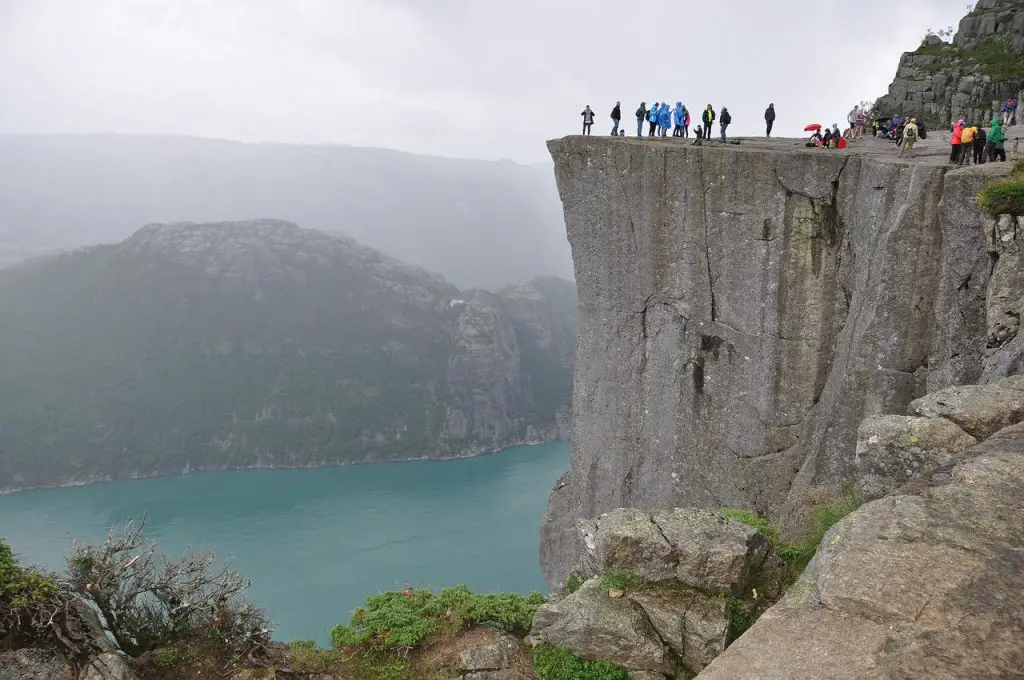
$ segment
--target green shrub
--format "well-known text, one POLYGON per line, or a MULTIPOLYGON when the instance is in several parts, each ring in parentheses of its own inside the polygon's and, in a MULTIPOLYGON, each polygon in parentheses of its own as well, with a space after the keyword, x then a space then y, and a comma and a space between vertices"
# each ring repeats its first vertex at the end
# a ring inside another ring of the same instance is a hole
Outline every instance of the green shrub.
POLYGON ((1020 216, 1024 215, 1024 172, 1015 172, 1011 176, 994 179, 984 184, 977 197, 977 202, 984 211, 992 215, 1005 214, 1020 216))
POLYGON ((751 606, 743 600, 739 598, 726 596, 725 598, 729 620, 729 626, 728 641, 731 642, 737 639, 751 627, 756 620, 757 616, 752 610, 751 606))
POLYGON ((546 600, 539 592, 526 595, 511 593, 487 594, 474 594, 463 584, 436 594, 426 589, 412 590, 404 592, 386 592, 367 598, 366 606, 356 610, 348 626, 340 625, 332 630, 332 641, 337 647, 365 646, 384 650, 410 649, 430 637, 441 634, 454 634, 473 624, 491 624, 517 635, 524 635, 529 631, 535 611, 546 600))
POLYGON ((537 673, 545 680, 628 680, 628 673, 610 661, 584 661, 567 649, 546 644, 536 647, 533 657, 533 666, 537 673))
POLYGON ((153 663, 157 668, 164 669, 168 669, 177 667, 183 664, 184 659, 180 649, 174 646, 160 648, 155 651, 152 659, 153 663))
POLYGON ((586 581, 576 574, 571 574, 566 581, 565 588, 566 594, 570 594, 575 593, 582 585, 586 581))
POLYGON ((741 522, 759 531, 764 534, 770 544, 774 547, 778 547, 781 543, 781 532, 765 518, 758 515, 750 511, 736 508, 723 507, 718 510, 728 517, 741 522))
POLYGON ((19 564, 12 550, 5 541, 0 540, 0 641, 9 636, 25 642, 39 641, 48 636, 55 614, 63 609, 62 603, 65 595, 54 576, 33 567, 26 567, 19 564))
POLYGON ((644 586, 648 583, 646 579, 632 572, 624 570, 614 570, 602 574, 600 578, 600 585, 606 589, 616 588, 624 591, 644 586))

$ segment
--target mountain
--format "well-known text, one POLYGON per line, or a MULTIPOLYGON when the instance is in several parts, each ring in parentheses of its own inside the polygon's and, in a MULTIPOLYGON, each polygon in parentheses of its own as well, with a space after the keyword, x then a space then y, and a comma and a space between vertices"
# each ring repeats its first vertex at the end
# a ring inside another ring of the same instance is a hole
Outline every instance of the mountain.
POLYGON ((141 224, 161 222, 240 220, 271 216, 327 232, 342 227, 346 235, 390 255, 445 276, 460 286, 497 287, 511 280, 547 275, 572 278, 572 266, 550 165, 521 166, 510 161, 496 162, 439 158, 371 148, 242 143, 185 137, 101 134, 0 136, 0 266, 16 257, 12 251, 46 251, 119 241, 129 236, 141 224))
POLYGON ((1009 96, 1024 96, 1024 0, 979 0, 961 21, 949 44, 930 32, 915 51, 903 54, 888 93, 877 101, 875 109, 879 114, 900 113, 920 117, 936 129, 946 129, 956 116, 966 116, 969 120, 986 124, 998 113, 1009 96))
POLYGON ((0 386, 0 489, 220 468, 321 465, 468 455, 509 445, 564 438, 570 401, 576 318, 575 286, 553 277, 511 285, 493 293, 481 290, 462 291, 439 277, 346 239, 271 219, 237 223, 149 225, 120 244, 96 246, 0 270, 0 386))

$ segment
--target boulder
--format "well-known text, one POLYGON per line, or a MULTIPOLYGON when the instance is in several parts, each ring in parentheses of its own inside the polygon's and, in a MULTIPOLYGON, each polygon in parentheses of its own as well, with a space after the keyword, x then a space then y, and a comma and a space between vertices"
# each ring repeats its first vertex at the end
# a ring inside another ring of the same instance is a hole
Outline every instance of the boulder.
POLYGON ((614 570, 630 571, 652 582, 672 578, 675 574, 678 561, 673 549, 649 514, 634 509, 618 508, 602 515, 596 519, 578 521, 578 527, 584 546, 583 566, 584 575, 591 576, 614 570))
POLYGON ((700 671, 725 649, 730 623, 725 600, 720 597, 708 595, 690 589, 670 586, 643 590, 630 594, 630 598, 640 606, 661 638, 682 660, 691 671, 700 671))
POLYGON ((482 639, 479 644, 466 646, 460 652, 460 662, 462 670, 468 673, 505 670, 516 666, 521 656, 522 644, 516 637, 501 632, 493 639, 482 639))
POLYGON ((976 444, 977 440, 969 435, 954 423, 943 418, 933 418, 886 415, 866 417, 859 428, 854 463, 859 487, 867 499, 878 498, 888 494, 929 469, 949 463, 956 456, 976 444))
POLYGON ((769 546, 763 534, 749 526, 715 511, 693 508, 677 508, 671 511, 653 513, 652 519, 673 549, 676 559, 675 578, 688 586, 711 593, 727 593, 742 595, 752 571, 763 563, 769 546))
POLYGON ((577 591, 558 601, 546 603, 539 608, 534 618, 530 639, 534 644, 544 642, 567 648, 584 660, 611 660, 627 670, 655 672, 669 675, 673 673, 672 657, 640 606, 628 598, 612 599, 596 577, 584 583, 577 591))
POLYGON ((1024 564, 1020 548, 1024 543, 1024 424, 1004 429, 972 449, 971 456, 954 465, 949 482, 914 495, 892 496, 868 503, 832 528, 821 542, 817 556, 787 594, 698 676, 700 680, 776 680, 803 678, 912 680, 918 678, 1019 678, 1024 667, 1024 564))
POLYGON ((74 680, 75 676, 70 662, 64 657, 54 650, 30 648, 4 652, 0 652, 0 680, 74 680))
POLYGON ((911 402, 909 407, 911 412, 921 416, 946 418, 955 423, 968 434, 980 440, 984 439, 1005 427, 1021 422, 1024 418, 1024 392, 1006 388, 998 385, 964 385, 945 389, 922 397, 911 402))

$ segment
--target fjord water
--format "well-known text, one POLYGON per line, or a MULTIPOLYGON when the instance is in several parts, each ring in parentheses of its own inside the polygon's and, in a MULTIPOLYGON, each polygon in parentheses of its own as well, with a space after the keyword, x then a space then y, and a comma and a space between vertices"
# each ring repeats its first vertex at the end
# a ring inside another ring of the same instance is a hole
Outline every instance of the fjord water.
POLYGON ((346 622, 367 595, 412 584, 437 588, 462 582, 477 591, 525 591, 545 589, 538 561, 539 526, 552 485, 568 467, 567 443, 508 449, 496 454, 454 461, 428 461, 325 469, 221 472, 111 483, 76 488, 33 491, 0 497, 0 533, 25 560, 56 569, 62 568, 72 540, 101 541, 110 526, 148 513, 148 536, 158 541, 163 551, 175 555, 188 547, 215 548, 219 557, 232 559, 239 570, 253 581, 252 599, 266 608, 277 623, 277 639, 313 639, 326 644, 333 625, 346 622))

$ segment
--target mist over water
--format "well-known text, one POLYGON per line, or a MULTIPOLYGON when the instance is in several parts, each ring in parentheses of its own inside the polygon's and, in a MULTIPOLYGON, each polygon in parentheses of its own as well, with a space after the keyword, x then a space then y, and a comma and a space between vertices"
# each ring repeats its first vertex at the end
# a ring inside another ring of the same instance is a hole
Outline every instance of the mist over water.
POLYGON ((568 443, 513 448, 494 455, 455 461, 432 461, 310 470, 248 471, 200 474, 23 493, 0 497, 0 533, 25 560, 61 570, 72 540, 101 541, 110 526, 148 513, 148 536, 158 541, 163 552, 174 555, 190 546, 216 549, 219 557, 233 559, 237 568, 254 582, 251 598, 266 609, 277 623, 276 639, 313 639, 326 644, 332 626, 345 622, 368 594, 412 584, 437 588, 463 583, 478 591, 516 591, 545 590, 537 555, 539 527, 551 487, 569 465, 568 443))

